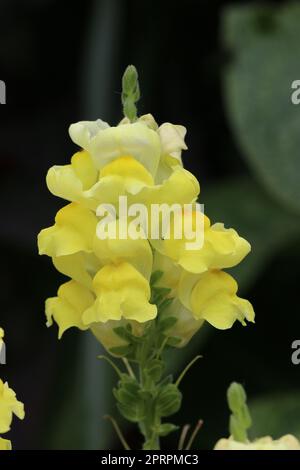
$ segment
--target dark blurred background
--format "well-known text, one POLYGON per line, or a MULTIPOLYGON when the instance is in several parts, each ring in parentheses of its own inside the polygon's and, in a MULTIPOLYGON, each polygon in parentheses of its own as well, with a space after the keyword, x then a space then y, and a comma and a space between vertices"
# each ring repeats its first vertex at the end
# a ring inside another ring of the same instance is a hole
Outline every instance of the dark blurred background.
MULTIPOLYGON (((159 123, 167 121, 188 127, 187 142, 189 149, 184 156, 184 165, 200 179, 201 201, 211 219, 235 228, 252 243, 252 252, 239 268, 232 270, 239 281, 241 295, 251 300, 256 310, 256 324, 244 328, 237 324, 227 332, 204 327, 185 350, 173 350, 168 361, 182 368, 196 352, 204 355, 182 383, 184 398, 182 410, 173 419, 180 425, 204 419, 204 425, 195 444, 196 448, 211 448, 217 439, 228 434, 228 414, 225 392, 231 380, 241 381, 247 389, 254 420, 253 434, 279 436, 290 431, 300 436, 300 368, 291 363, 291 342, 300 337, 299 292, 300 266, 300 107, 291 103, 291 82, 300 78, 300 2, 255 2, 199 0, 142 2, 137 0, 88 0, 84 2, 49 0, 0 0, 0 79, 6 82, 8 103, 0 108, 1 252, 1 305, 0 324, 6 331, 7 365, 1 366, 0 377, 8 380, 26 406, 26 421, 15 420, 10 435, 16 449, 81 449, 118 448, 119 444, 103 414, 118 416, 111 393, 116 378, 107 365, 95 359, 101 348, 89 334, 71 330, 58 342, 56 328, 45 328, 44 300, 54 294, 63 277, 55 271, 49 259, 37 256, 36 237, 40 229, 52 224, 57 209, 66 203, 48 193, 45 181, 46 171, 52 164, 67 164, 75 148, 67 134, 69 123, 100 118, 113 124, 121 119, 120 93, 122 72, 129 63, 135 64, 139 72, 142 96, 139 106, 139 114, 151 112, 159 123)), ((131 445, 139 445, 139 438, 134 429, 119 419, 131 445)), ((172 434, 166 441, 165 447, 174 448, 176 436, 172 434)))

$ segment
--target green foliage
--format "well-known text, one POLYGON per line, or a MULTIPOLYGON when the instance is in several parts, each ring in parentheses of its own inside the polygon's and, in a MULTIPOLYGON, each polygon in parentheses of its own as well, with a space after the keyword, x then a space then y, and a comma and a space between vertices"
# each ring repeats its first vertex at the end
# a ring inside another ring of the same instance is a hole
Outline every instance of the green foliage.
POLYGON ((177 412, 180 408, 182 399, 182 395, 177 386, 171 383, 161 388, 156 401, 157 410, 158 414, 162 417, 166 417, 172 415, 177 412))
POLYGON ((118 387, 113 390, 114 395, 117 401, 117 405, 120 412, 126 420, 136 423, 140 421, 144 418, 145 412, 145 406, 144 397, 140 394, 141 390, 140 384, 133 378, 126 374, 123 374, 121 379, 118 384, 118 387))
POLYGON ((226 9, 223 19, 223 36, 225 45, 232 54, 232 60, 226 70, 225 79, 225 97, 228 115, 235 137, 251 167, 269 192, 275 196, 289 208, 300 212, 300 186, 299 182, 300 166, 299 152, 300 142, 300 107, 291 103, 292 82, 299 78, 299 62, 295 46, 300 40, 300 3, 288 3, 279 8, 254 3, 246 6, 236 6, 226 9))
POLYGON ((295 391, 290 390, 269 394, 263 395, 251 401, 251 413, 253 420, 253 425, 251 431, 251 436, 258 437, 269 435, 275 438, 278 438, 285 434, 293 434, 300 440, 300 390, 293 390, 295 391))

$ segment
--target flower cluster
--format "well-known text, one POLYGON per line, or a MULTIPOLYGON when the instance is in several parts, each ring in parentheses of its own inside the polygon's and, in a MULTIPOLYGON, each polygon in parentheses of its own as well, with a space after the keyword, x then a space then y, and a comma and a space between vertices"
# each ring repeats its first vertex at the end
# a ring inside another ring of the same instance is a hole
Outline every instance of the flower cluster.
MULTIPOLYGON (((41 231, 38 238, 39 252, 50 256, 56 269, 72 279, 59 287, 57 297, 49 298, 46 302, 47 326, 51 325, 54 318, 59 327, 59 337, 70 327, 75 326, 83 330, 90 329, 107 349, 120 346, 125 342, 114 331, 116 326, 130 323, 134 334, 139 335, 143 329, 143 324, 157 317, 157 306, 151 302, 150 276, 157 271, 163 272, 157 284, 166 291, 173 301, 163 314, 175 316, 177 321, 171 328, 169 335, 177 338, 177 345, 183 346, 201 326, 205 320, 215 327, 221 329, 230 328, 236 319, 245 325, 245 319, 254 322, 254 311, 249 301, 237 297, 237 282, 222 268, 229 268, 239 263, 250 250, 250 244, 231 228, 227 230, 222 223, 211 224, 209 219, 204 215, 204 244, 196 250, 187 250, 185 238, 177 239, 175 235, 176 227, 170 222, 170 238, 157 240, 127 237, 112 239, 101 239, 95 234, 98 222, 97 208, 102 203, 117 205, 119 196, 126 196, 130 203, 141 203, 148 207, 152 204, 181 204, 194 203, 199 196, 200 188, 197 179, 182 166, 181 153, 186 147, 184 140, 186 129, 182 126, 165 123, 158 127, 152 115, 144 115, 131 124, 126 117, 114 128, 101 120, 80 122, 71 125, 69 131, 71 138, 81 149, 73 155, 69 165, 51 167, 47 175, 47 186, 52 193, 70 202, 57 213, 54 226, 41 231)), ((118 217, 114 224, 122 225, 125 221, 118 217)), ((193 211, 182 216, 194 219, 193 211)))
MULTIPOLYGON (((0 378, 0 435, 7 433, 10 429, 11 424, 14 413, 19 419, 23 419, 25 415, 24 410, 24 405, 17 400, 15 392, 9 387, 7 382, 4 383, 0 378)), ((0 450, 11 450, 11 441, 0 437, 0 450)), ((0 327, 0 351, 3 344, 4 331, 0 327)))
MULTIPOLYGON (((157 304, 151 297, 151 274, 161 272, 156 284, 171 300, 162 315, 176 317, 176 322, 170 322, 168 336, 176 338, 175 345, 184 346, 205 321, 220 329, 230 328, 237 319, 244 325, 246 320, 254 322, 254 310, 248 301, 237 296, 237 284, 233 277, 223 270, 239 263, 250 252, 250 244, 232 228, 226 229, 222 223, 211 224, 210 220, 204 215, 204 244, 196 250, 187 250, 185 237, 179 239, 172 235, 167 239, 117 237, 113 239, 101 239, 95 234, 99 218, 96 211, 100 204, 112 204, 117 207, 119 196, 126 196, 130 204, 139 203, 149 207, 153 204, 194 204, 199 196, 200 188, 197 179, 182 166, 181 152, 187 148, 184 139, 186 130, 183 126, 166 123, 159 126, 150 114, 138 118, 133 124, 125 117, 117 126, 111 127, 101 120, 79 122, 70 126, 69 131, 71 138, 81 149, 73 155, 69 164, 50 168, 47 175, 47 187, 55 195, 70 202, 57 212, 54 225, 41 231, 38 237, 39 253, 50 256, 56 269, 71 279, 59 287, 57 296, 46 300, 47 326, 51 325, 54 319, 59 328, 59 338, 67 328, 75 326, 82 330, 90 329, 105 347, 111 351, 127 343, 116 332, 117 327, 129 324, 134 335, 140 336, 146 323, 156 318, 158 314, 157 304)), ((117 212, 117 219, 110 223, 119 226, 127 225, 117 212)), ((191 211, 182 215, 195 223, 195 212, 191 211)))

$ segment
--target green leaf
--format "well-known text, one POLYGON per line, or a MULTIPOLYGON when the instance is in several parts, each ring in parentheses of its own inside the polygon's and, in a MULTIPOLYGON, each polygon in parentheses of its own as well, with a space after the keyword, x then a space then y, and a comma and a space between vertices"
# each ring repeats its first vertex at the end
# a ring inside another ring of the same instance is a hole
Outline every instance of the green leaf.
POLYGON ((225 75, 225 97, 229 120, 237 141, 250 165, 269 192, 293 210, 300 211, 300 186, 299 182, 300 166, 299 150, 300 146, 300 107, 291 103, 292 82, 299 78, 299 59, 296 46, 300 41, 300 3, 292 2, 279 7, 254 4, 243 6, 235 6, 227 8, 223 18, 224 42, 231 53, 233 60, 227 67, 225 75))
POLYGON ((156 383, 160 380, 164 371, 165 365, 161 360, 157 359, 153 359, 149 361, 148 362, 144 372, 150 379, 156 383))
POLYGON ((173 432, 179 429, 179 427, 171 423, 165 423, 163 424, 162 424, 156 428, 155 427, 155 431, 158 435, 163 437, 166 436, 172 432, 173 432))
POLYGON ((118 388, 113 389, 113 393, 118 402, 117 405, 120 412, 125 418, 132 422, 139 422, 144 416, 144 403, 142 398, 140 394, 140 385, 135 379, 124 374, 122 378, 118 384, 118 388))
POLYGON ((161 278, 162 277, 164 273, 161 271, 158 270, 156 271, 151 274, 150 283, 151 286, 155 285, 161 278))
POLYGON ((276 439, 285 434, 293 434, 300 440, 300 389, 297 390, 289 391, 282 391, 274 395, 274 393, 261 396, 251 401, 249 405, 251 412, 253 423, 251 431, 251 439, 269 435, 276 439))
POLYGON ((130 355, 132 351, 132 345, 127 345, 129 346, 124 345, 126 346, 123 346, 113 347, 108 350, 112 353, 111 354, 118 356, 124 356, 126 357, 130 355))
POLYGON ((166 332, 176 324, 177 320, 177 318, 175 317, 170 316, 166 317, 160 317, 158 321, 159 328, 161 332, 166 332))
POLYGON ((224 222, 225 226, 235 228, 239 234, 250 242, 252 248, 251 252, 237 267, 230 269, 230 273, 238 280, 239 286, 244 290, 253 283, 269 261, 282 249, 289 243, 293 242, 300 234, 300 217, 287 210, 274 201, 262 187, 250 178, 244 177, 237 179, 229 179, 217 185, 212 185, 202 190, 201 202, 205 203, 205 212, 213 222, 224 222))
POLYGON ((182 399, 182 395, 181 393, 175 384, 168 384, 162 388, 157 398, 156 405, 156 409, 159 416, 164 417, 169 416, 177 412, 180 408, 182 399))

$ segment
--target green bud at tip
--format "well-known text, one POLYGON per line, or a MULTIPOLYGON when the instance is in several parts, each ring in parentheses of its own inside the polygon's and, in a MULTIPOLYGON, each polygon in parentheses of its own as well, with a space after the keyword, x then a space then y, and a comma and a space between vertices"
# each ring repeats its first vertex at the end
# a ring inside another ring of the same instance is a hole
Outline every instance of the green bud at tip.
POLYGON ((247 398, 246 393, 242 385, 236 382, 232 382, 227 391, 227 397, 228 405, 230 409, 233 413, 238 412, 246 403, 247 398))
POLYGON ((126 117, 132 122, 136 120, 137 116, 137 108, 135 103, 139 100, 140 96, 140 92, 138 78, 138 74, 136 69, 134 65, 129 65, 126 69, 123 75, 122 80, 122 93, 121 97, 123 106, 123 112, 126 117))

